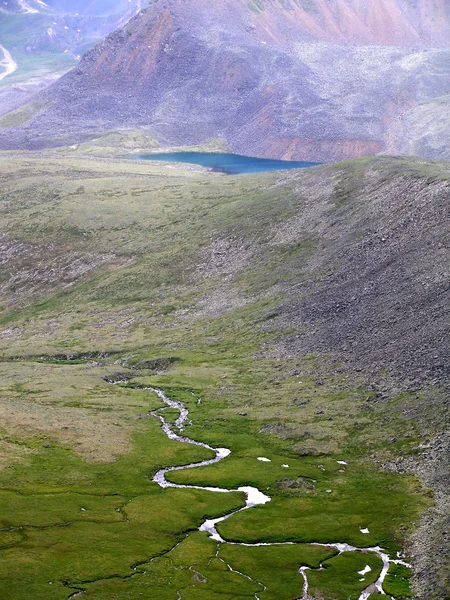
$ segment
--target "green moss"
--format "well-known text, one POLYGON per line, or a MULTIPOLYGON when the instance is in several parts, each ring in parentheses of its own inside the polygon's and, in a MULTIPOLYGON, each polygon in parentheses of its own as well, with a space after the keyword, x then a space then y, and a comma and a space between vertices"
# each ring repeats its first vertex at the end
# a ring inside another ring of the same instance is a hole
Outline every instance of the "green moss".
POLYGON ((311 568, 318 568, 321 563, 338 553, 333 549, 307 545, 264 547, 256 547, 252 548, 240 546, 223 545, 218 556, 231 565, 239 565, 238 570, 265 586, 265 591, 260 595, 267 600, 289 600, 300 596, 303 585, 303 579, 299 573, 299 567, 304 566, 311 568))
MULTIPOLYGON (((374 474, 368 477, 365 472, 341 480, 337 478, 333 481, 320 473, 321 469, 317 469, 315 494, 300 493, 298 497, 276 494, 271 502, 252 511, 240 513, 220 524, 218 528, 225 539, 252 543, 260 541, 269 542, 287 541, 332 543, 339 540, 359 547, 379 545, 393 552, 398 549, 395 538, 401 525, 412 521, 410 511, 415 502, 408 507, 409 489, 393 478, 385 479, 382 475, 374 474), (371 534, 361 534, 360 529, 367 527, 371 534), (394 506, 400 511, 399 515, 393 510, 394 506), (386 522, 387 513, 391 520, 386 522)), ((294 476, 301 476, 302 472, 299 468, 294 472, 294 476)))
POLYGON ((413 597, 410 586, 410 579, 412 574, 410 569, 402 565, 391 564, 388 573, 383 584, 383 588, 386 594, 390 595, 396 598, 406 598, 413 597))
POLYGON ((333 558, 323 562, 325 571, 314 571, 308 572, 308 578, 310 586, 310 590, 312 594, 321 593, 324 600, 357 600, 363 590, 376 581, 381 572, 383 564, 381 559, 376 555, 371 553, 353 552, 344 552, 333 558), (363 571, 366 566, 370 567, 371 571, 364 575, 360 575, 359 571, 363 571))
MULTIPOLYGON (((156 419, 140 425, 141 432, 135 435, 135 451, 112 463, 86 463, 66 449, 47 444, 25 464, 17 465, 0 474, 0 484, 5 491, 0 493, 1 527, 11 531, 2 544, 3 559, 0 565, 0 595, 14 599, 30 594, 37 599, 61 598, 65 581, 75 585, 91 579, 109 578, 113 575, 127 576, 132 573, 132 566, 167 551, 184 537, 184 533, 199 526, 205 518, 217 516, 244 505, 241 494, 218 494, 196 490, 162 490, 148 478, 163 464, 175 464, 181 460, 197 461, 212 455, 202 448, 170 442, 163 433, 156 419), (177 459, 173 453, 175 446, 182 451, 177 459), (19 526, 24 539, 12 530, 19 526)), ((36 449, 43 444, 36 440, 36 449)))

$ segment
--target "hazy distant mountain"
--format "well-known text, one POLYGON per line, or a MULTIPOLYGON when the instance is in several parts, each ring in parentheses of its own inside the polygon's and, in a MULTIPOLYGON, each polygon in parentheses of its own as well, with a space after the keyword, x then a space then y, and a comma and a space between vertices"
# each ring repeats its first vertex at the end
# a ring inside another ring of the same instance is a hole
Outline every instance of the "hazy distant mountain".
POLYGON ((47 0, 2 0, 0 7, 0 44, 12 58, 16 65, 15 71, 6 80, 5 71, 0 68, 0 78, 4 83, 51 71, 76 64, 80 55, 110 32, 123 25, 140 10, 142 4, 141 0, 47 0))
POLYGON ((450 158, 448 119, 450 84, 450 4, 444 0, 270 0, 191 0, 155 0, 123 28, 115 32, 84 56, 79 66, 49 88, 43 99, 46 107, 18 130, 9 133, 7 144, 37 146, 59 141, 83 138, 85 134, 118 127, 145 126, 163 142, 170 144, 196 144, 213 137, 223 138, 231 149, 248 154, 324 161, 377 153, 419 153, 432 158, 450 158))
POLYGON ((128 9, 131 3, 135 5, 140 3, 124 0, 48 0, 45 2, 42 0, 4 0, 0 11, 4 13, 30 13, 61 12, 75 14, 103 15, 113 14, 128 9))
POLYGON ((85 14, 97 16, 100 15, 108 15, 120 12, 128 9, 131 3, 135 6, 140 4, 140 2, 125 0, 46 0, 45 2, 42 0, 6 0, 3 4, 5 9, 8 11, 18 12, 22 11, 29 12, 41 12, 52 11, 76 14, 85 14))

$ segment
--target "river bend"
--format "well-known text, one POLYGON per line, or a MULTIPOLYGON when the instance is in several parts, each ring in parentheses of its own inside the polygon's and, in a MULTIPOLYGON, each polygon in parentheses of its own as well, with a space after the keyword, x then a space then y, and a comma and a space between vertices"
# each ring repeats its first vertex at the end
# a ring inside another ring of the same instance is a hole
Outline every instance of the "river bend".
MULTIPOLYGON (((216 528, 219 523, 244 510, 269 502, 272 499, 253 486, 244 486, 234 489, 175 484, 165 479, 168 472, 190 469, 213 464, 223 460, 232 453, 228 448, 213 448, 207 444, 193 440, 183 435, 177 434, 161 413, 155 411, 151 413, 161 421, 163 431, 169 439, 203 447, 212 451, 216 454, 215 458, 182 466, 164 468, 159 470, 153 477, 153 481, 163 488, 179 488, 198 489, 220 493, 227 493, 239 491, 246 494, 246 506, 235 511, 214 519, 208 519, 199 527, 199 531, 206 531, 211 539, 216 540, 220 549, 220 544, 225 543, 250 547, 257 546, 293 545, 295 542, 263 543, 250 544, 233 542, 228 542, 222 538, 216 528)), ((359 548, 343 543, 338 542, 325 544, 310 542, 310 544, 336 549, 339 553, 360 551, 373 552, 381 558, 383 565, 380 575, 374 585, 380 594, 386 595, 383 589, 383 583, 388 572, 390 564, 401 564, 409 568, 411 566, 400 559, 393 560, 379 547, 359 548)), ((169 399, 161 390, 150 388, 144 388, 147 391, 156 393, 166 406, 178 410, 180 414, 173 425, 182 433, 186 422, 190 422, 188 410, 181 402, 169 399)), ((310 600, 308 589, 307 567, 300 567, 299 572, 303 578, 303 588, 300 592, 299 600, 310 600)), ((264 584, 256 581, 225 563, 228 569, 258 584, 265 590, 264 584)), ((367 589, 361 593, 359 600, 367 600, 372 592, 367 589)), ((255 600, 259 600, 259 596, 255 593, 255 600)), ((368 571, 364 570, 361 575, 368 571)))

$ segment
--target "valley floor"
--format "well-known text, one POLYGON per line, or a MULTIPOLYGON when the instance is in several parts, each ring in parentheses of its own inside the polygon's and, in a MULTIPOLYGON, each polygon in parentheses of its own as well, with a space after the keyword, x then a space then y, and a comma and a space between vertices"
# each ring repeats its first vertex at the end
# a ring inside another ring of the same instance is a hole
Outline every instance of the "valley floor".
POLYGON ((448 587, 444 526, 448 482, 441 466, 446 452, 444 431, 448 424, 447 379, 443 357, 446 336, 440 293, 445 271, 440 212, 449 191, 450 167, 417 160, 372 159, 308 170, 233 177, 199 171, 87 156, 79 149, 66 149, 47 154, 3 155, 1 164, 0 284, 0 597, 16 600, 63 600, 82 595, 105 600, 145 598, 196 600, 317 598, 339 600, 383 597, 444 600, 448 587), (376 311, 377 331, 360 327, 354 285, 349 285, 352 258, 359 252, 372 256, 379 270, 358 268, 364 287, 357 298, 376 311), (410 356, 401 345, 419 333, 421 321, 431 334, 410 356), (244 509, 249 486, 270 500, 244 509), (415 312, 416 294, 407 302, 418 281, 427 299, 415 312), (154 479, 161 469, 211 460, 198 468, 172 470, 154 479), (409 226, 415 227, 414 246, 398 243, 409 226), (345 348, 328 336, 327 323, 345 337, 345 348), (380 353, 384 318, 390 323, 389 341, 380 353), (216 462, 214 448, 229 448, 231 453, 216 462), (390 570, 382 583, 383 554, 390 570), (202 444, 180 443, 179 435, 202 444), (331 310, 326 304, 331 298, 339 304, 331 310), (232 515, 214 525, 209 521, 232 515))

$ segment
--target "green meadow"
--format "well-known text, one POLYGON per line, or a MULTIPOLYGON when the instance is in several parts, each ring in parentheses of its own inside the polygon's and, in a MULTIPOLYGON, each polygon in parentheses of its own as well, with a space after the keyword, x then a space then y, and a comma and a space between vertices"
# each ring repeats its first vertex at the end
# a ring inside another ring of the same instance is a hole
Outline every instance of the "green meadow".
MULTIPOLYGON (((354 600, 378 578, 382 565, 379 556, 363 549, 379 545, 393 558, 404 549, 424 510, 432 505, 432 496, 415 477, 382 470, 382 462, 413 453, 431 427, 426 411, 420 418, 405 416, 405 405, 419 412, 424 398, 418 393, 397 392, 386 402, 373 402, 380 390, 368 386, 365 372, 345 372, 339 357, 326 354, 290 355, 276 351, 281 338, 293 332, 278 317, 289 286, 319 275, 313 257, 325 240, 306 232, 302 240, 274 242, 281 226, 305 207, 310 173, 228 177, 193 169, 88 156, 70 152, 1 158, 0 244, 9 257, 1 271, 0 306, 0 597, 10 600, 64 600, 79 592, 95 599, 225 600, 230 599, 290 600, 301 597, 304 581, 299 569, 306 566, 310 593, 325 600, 354 600), (171 424, 179 415, 145 387, 154 387, 188 406, 190 421, 183 434, 213 447, 229 447, 232 455, 214 465, 169 473, 167 479, 178 484, 227 487, 255 486, 272 498, 269 503, 235 514, 217 526, 222 538, 232 543, 218 544, 197 530, 204 520, 232 512, 246 505, 242 492, 217 493, 193 489, 162 489, 151 479, 159 468, 197 462, 215 456, 205 448, 168 440, 153 412, 159 410, 171 424), (326 543, 352 544, 362 551, 340 553, 326 543), (243 546, 263 542, 291 545, 243 546), (358 573, 368 565, 372 570, 362 577, 358 573), (106 379, 125 381, 112 386, 106 379)), ((379 159, 342 165, 348 187, 357 191, 365 168, 399 170, 401 161, 379 159)), ((394 566, 385 581, 385 592, 397 599, 411 597, 409 570, 394 566)), ((358 208, 342 201, 332 196, 328 210, 339 220, 358 208)), ((316 169, 319 195, 325 193, 335 172, 328 166, 316 169)), ((430 177, 448 176, 412 161, 405 166, 418 177, 428 168, 430 177)))

